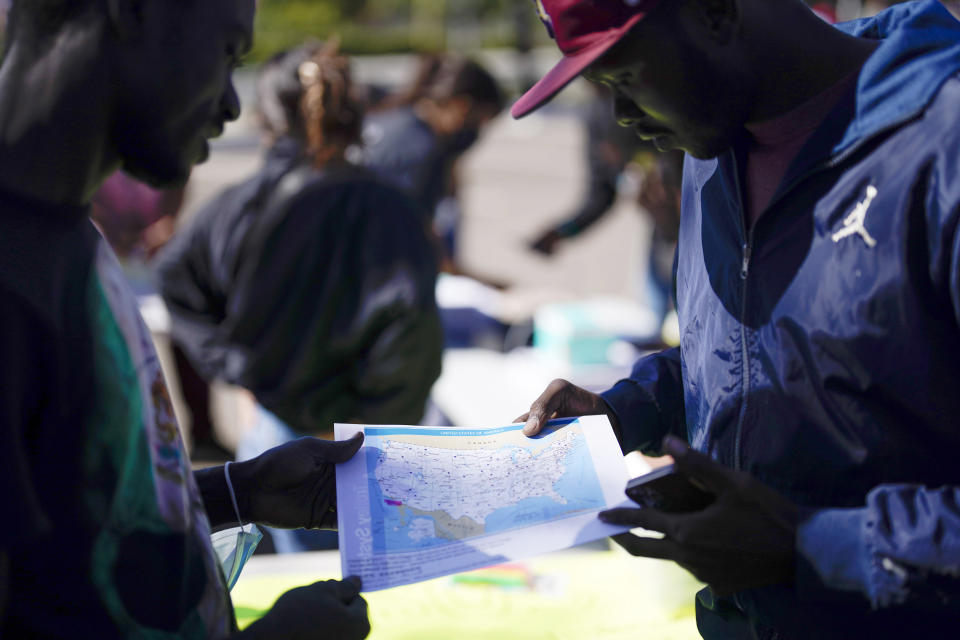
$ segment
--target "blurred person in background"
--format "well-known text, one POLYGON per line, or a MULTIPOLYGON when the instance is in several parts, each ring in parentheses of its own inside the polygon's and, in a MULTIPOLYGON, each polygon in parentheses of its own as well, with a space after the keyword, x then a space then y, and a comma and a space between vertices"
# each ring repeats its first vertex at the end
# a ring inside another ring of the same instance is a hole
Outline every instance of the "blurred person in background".
MULTIPOLYGON (((212 217, 215 209, 231 210, 238 215, 245 211, 247 215, 237 220, 223 220, 223 226, 209 229, 211 243, 220 239, 219 250, 212 248, 207 250, 219 252, 220 256, 210 255, 209 261, 218 261, 224 274, 232 271, 225 261, 230 254, 236 259, 239 253, 235 245, 243 236, 249 221, 248 217, 265 204, 265 198, 286 174, 305 161, 306 135, 299 112, 303 90, 296 69, 320 48, 318 43, 309 43, 289 52, 276 54, 262 65, 256 83, 256 115, 264 151, 263 163, 255 180, 248 181, 245 186, 229 190, 220 195, 219 200, 205 207, 205 217, 212 217)), ((225 449, 218 436, 211 411, 213 398, 210 385, 218 376, 203 364, 212 358, 197 353, 201 347, 183 327, 185 320, 175 314, 170 341, 183 399, 191 417, 191 457, 196 461, 219 461, 232 459, 236 454, 225 449)), ((209 287, 196 295, 201 300, 194 304, 206 303, 202 296, 212 296, 217 289, 209 287)), ((181 272, 179 276, 182 280, 211 276, 181 272)), ((162 281, 163 272, 154 267, 150 273, 154 281, 162 281)), ((178 247, 189 241, 185 238, 177 242, 178 247)), ((166 299, 168 311, 176 310, 166 299)))
MULTIPOLYGON (((107 179, 92 199, 91 217, 113 249, 134 292, 140 299, 158 294, 155 275, 150 265, 155 255, 173 236, 186 193, 186 185, 163 189, 155 189, 121 171, 117 171, 107 179)), ((177 342, 173 341, 170 345, 178 384, 188 411, 187 421, 189 425, 189 448, 192 459, 210 462, 224 462, 232 457, 220 443, 216 436, 212 418, 209 385, 197 372, 177 342)))
POLYGON ((805 1, 814 13, 824 20, 833 25, 837 21, 836 8, 836 3, 832 0, 827 1, 813 0, 805 0, 805 1))
POLYGON ((461 272, 455 260, 457 235, 460 219, 456 165, 461 156, 475 144, 487 124, 502 111, 504 104, 502 91, 491 74, 475 61, 452 54, 423 57, 420 69, 410 89, 403 91, 400 99, 391 99, 369 116, 363 131, 362 163, 383 178, 405 191, 418 203, 425 215, 424 224, 435 235, 442 270, 454 273, 461 272))
POLYGON ((648 305, 658 319, 658 327, 663 323, 672 305, 672 270, 679 224, 680 188, 683 153, 678 151, 659 152, 648 142, 642 140, 628 129, 620 126, 613 115, 613 98, 610 92, 595 85, 593 96, 588 104, 585 121, 586 134, 585 147, 588 171, 588 181, 583 197, 575 211, 565 220, 548 228, 530 243, 531 249, 547 256, 553 255, 562 243, 581 234, 611 211, 616 201, 619 181, 630 164, 642 172, 637 204, 651 217, 653 224, 645 284, 638 297, 648 305))
MULTIPOLYGON (((400 91, 381 100, 368 116, 364 131, 360 161, 385 180, 400 187, 418 203, 424 216, 423 223, 433 241, 443 275, 438 284, 438 297, 442 306, 444 298, 456 300, 457 307, 441 306, 441 312, 445 346, 449 348, 487 347, 497 349, 505 348, 510 326, 479 308, 464 302, 486 288, 503 289, 506 285, 469 270, 457 259, 458 239, 462 216, 459 194, 461 179, 460 163, 466 152, 471 149, 489 123, 503 108, 504 98, 498 83, 486 69, 476 62, 457 54, 423 54, 413 80, 400 91)), ((445 419, 433 414, 427 422, 443 424, 445 419)))
POLYGON ((715 496, 709 506, 681 513, 624 507, 599 514, 607 522, 661 532, 661 539, 627 533, 614 538, 634 555, 673 560, 709 585, 696 598, 698 629, 707 638, 875 638, 944 637, 956 633, 960 603, 960 395, 960 171, 960 25, 937 0, 902 3, 867 19, 830 26, 797 0, 681 0, 599 4, 583 0, 541 0, 542 17, 565 56, 512 110, 517 118, 540 106, 580 73, 614 90, 617 119, 660 147, 686 150, 676 279, 681 346, 638 360, 630 376, 599 396, 558 379, 532 404, 524 432, 535 435, 550 416, 606 414, 625 452, 635 449, 673 455, 678 471, 715 496))
MULTIPOLYGON (((159 259, 157 268, 162 292, 173 319, 173 335, 204 375, 249 389, 258 404, 255 424, 238 444, 237 459, 245 459, 304 434, 332 437, 333 422, 417 424, 422 418, 432 384, 439 375, 442 337, 434 295, 437 266, 419 207, 404 194, 346 159, 348 150, 359 142, 364 109, 351 80, 348 58, 337 54, 335 42, 325 46, 310 45, 276 57, 266 65, 259 83, 261 120, 269 143, 265 164, 255 175, 214 198, 168 246, 159 259)), ((276 550, 286 552, 334 546, 336 537, 306 532, 273 531, 276 550)))
POLYGON ((186 187, 182 186, 169 189, 154 189, 119 170, 108 178, 93 197, 91 216, 115 252, 130 280, 135 292, 139 295, 155 292, 155 285, 143 267, 173 235, 177 217, 184 201, 186 187))
POLYGON ((251 42, 255 0, 68 0, 14 0, 0 77, 0 291, 4 299, 0 323, 0 489, 4 497, 4 525, 0 534, 0 636, 7 638, 110 638, 125 637, 208 638, 363 638, 370 629, 356 580, 320 582, 284 593, 262 618, 239 633, 224 574, 211 540, 211 528, 228 527, 239 520, 283 527, 335 527, 335 464, 354 456, 363 439, 336 443, 306 437, 246 462, 192 472, 160 366, 135 298, 110 248, 89 220, 91 198, 118 168, 156 188, 184 185, 193 165, 206 157, 209 139, 240 114, 231 74, 251 42))

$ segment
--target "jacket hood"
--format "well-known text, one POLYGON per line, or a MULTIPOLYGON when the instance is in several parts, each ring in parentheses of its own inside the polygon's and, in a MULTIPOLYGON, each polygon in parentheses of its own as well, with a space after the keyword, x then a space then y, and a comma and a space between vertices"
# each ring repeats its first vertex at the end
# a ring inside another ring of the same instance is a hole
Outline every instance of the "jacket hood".
POLYGON ((838 24, 837 28, 851 35, 883 41, 864 65, 858 81, 855 116, 833 152, 840 153, 856 142, 914 117, 931 101, 945 81, 960 69, 960 24, 938 0, 924 0, 896 5, 872 17, 838 24))

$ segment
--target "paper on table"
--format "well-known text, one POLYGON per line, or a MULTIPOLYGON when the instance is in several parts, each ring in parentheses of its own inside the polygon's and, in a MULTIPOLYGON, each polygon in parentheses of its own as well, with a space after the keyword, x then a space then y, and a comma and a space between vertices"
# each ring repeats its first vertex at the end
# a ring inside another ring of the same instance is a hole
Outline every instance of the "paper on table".
POLYGON ((361 576, 365 592, 383 589, 567 548, 629 530, 598 521, 597 512, 623 503, 627 472, 623 457, 606 415, 554 420, 536 439, 523 436, 521 424, 489 428, 335 425, 336 439, 347 439, 359 431, 365 432, 364 447, 349 461, 336 467, 339 541, 343 574, 361 576))

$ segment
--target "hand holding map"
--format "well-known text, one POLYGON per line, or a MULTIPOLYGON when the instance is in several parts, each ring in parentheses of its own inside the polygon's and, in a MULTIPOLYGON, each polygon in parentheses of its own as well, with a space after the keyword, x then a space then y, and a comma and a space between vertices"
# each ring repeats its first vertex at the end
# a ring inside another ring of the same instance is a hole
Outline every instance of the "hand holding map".
POLYGON ((629 530, 597 520, 597 512, 623 503, 627 472, 620 449, 605 415, 552 421, 535 439, 522 435, 523 424, 486 428, 335 425, 336 439, 346 439, 361 431, 365 434, 364 447, 349 461, 337 466, 337 489, 340 548, 344 575, 359 575, 368 591, 410 583, 570 547, 629 530))

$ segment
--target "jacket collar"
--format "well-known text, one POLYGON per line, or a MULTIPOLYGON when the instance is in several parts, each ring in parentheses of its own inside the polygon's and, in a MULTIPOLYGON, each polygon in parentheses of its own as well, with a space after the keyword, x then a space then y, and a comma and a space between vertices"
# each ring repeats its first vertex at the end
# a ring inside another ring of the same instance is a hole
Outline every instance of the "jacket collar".
POLYGON ((895 5, 873 17, 839 24, 837 28, 851 35, 882 41, 861 70, 858 82, 854 116, 842 138, 832 150, 838 154, 862 140, 915 117, 928 105, 946 80, 960 69, 960 24, 938 0, 923 0, 895 5))
MULTIPOLYGON (((782 188, 813 165, 851 149, 861 142, 915 117, 927 106, 948 78, 960 71, 960 24, 938 0, 921 0, 895 5, 873 17, 839 24, 835 27, 854 36, 877 39, 882 41, 861 69, 855 90, 843 98, 821 127, 801 151, 781 185, 782 188)), ((720 163, 718 158, 702 161, 692 161, 694 183, 699 189, 711 178, 720 163)), ((725 163, 734 157, 730 151, 721 155, 725 163)))

